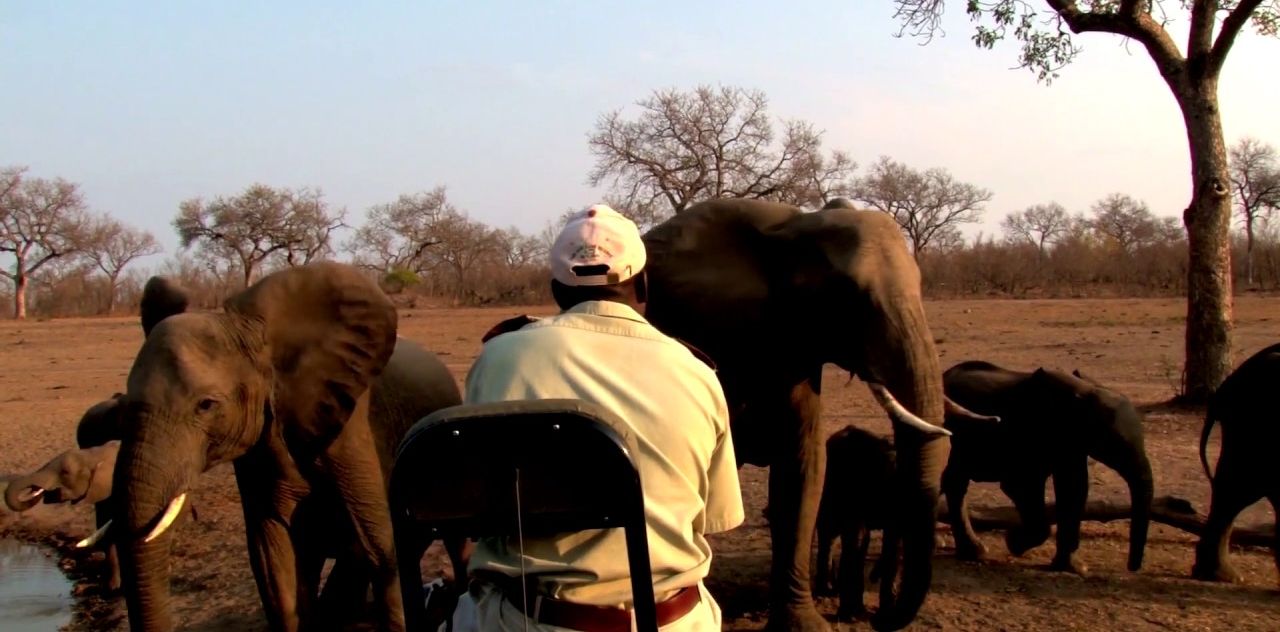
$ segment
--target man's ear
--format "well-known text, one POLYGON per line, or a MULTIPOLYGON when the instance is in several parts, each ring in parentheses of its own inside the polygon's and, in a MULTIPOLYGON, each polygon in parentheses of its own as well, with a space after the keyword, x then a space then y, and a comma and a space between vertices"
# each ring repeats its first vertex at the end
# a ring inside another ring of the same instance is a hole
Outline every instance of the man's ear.
POLYGON ((647 303, 648 286, 647 279, 647 271, 642 269, 637 275, 634 284, 634 288, 637 304, 643 304, 647 303))

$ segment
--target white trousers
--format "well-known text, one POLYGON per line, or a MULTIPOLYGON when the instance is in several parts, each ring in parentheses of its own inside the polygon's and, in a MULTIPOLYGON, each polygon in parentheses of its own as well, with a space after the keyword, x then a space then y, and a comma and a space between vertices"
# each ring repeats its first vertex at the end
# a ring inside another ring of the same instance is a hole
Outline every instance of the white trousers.
MULTIPOLYGON (((570 629, 530 621, 493 585, 485 583, 474 587, 460 597, 453 619, 454 632, 523 632, 527 630, 539 632, 578 632, 570 629)), ((722 629, 720 608, 700 581, 697 586, 701 597, 699 603, 689 612, 679 619, 659 628, 661 632, 718 632, 722 629)))

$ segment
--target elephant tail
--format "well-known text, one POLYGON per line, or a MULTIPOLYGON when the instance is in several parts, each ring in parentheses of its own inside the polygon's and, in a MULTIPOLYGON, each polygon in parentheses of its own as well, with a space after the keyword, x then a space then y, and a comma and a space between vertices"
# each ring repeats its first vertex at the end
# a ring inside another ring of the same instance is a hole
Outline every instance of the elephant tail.
POLYGON ((1199 454, 1202 466, 1209 481, 1212 483, 1214 478, 1213 474, 1210 469, 1207 456, 1207 444, 1213 427, 1217 420, 1216 410, 1211 402, 1207 409, 1206 416, 1200 438, 1199 447, 1199 454))

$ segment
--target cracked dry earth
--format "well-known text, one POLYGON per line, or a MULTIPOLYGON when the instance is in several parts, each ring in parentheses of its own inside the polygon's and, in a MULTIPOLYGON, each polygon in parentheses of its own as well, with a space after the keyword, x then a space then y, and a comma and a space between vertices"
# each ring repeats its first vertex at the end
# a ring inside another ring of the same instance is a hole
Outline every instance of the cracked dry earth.
MULTIPOLYGON (((1209 630, 1280 630, 1280 602, 1276 570, 1269 550, 1233 550, 1232 559, 1245 578, 1241 585, 1218 585, 1189 580, 1195 536, 1154 523, 1143 569, 1137 574, 1125 571, 1127 520, 1107 524, 1085 523, 1080 551, 1092 571, 1086 579, 1047 571, 1052 541, 1017 559, 1008 555, 1000 532, 981 534, 992 556, 983 564, 957 562, 949 546, 938 550, 932 592, 912 630, 1209 630)), ((1202 413, 1157 406, 1172 396, 1181 366, 1185 304, 1182 299, 1100 299, 1096 300, 964 300, 931 302, 926 306, 944 368, 965 359, 983 359, 1018 369, 1046 366, 1081 369, 1150 409, 1146 417, 1147 444, 1156 480, 1156 494, 1189 498, 1201 513, 1208 511, 1209 489, 1196 454, 1202 413)), ((74 443, 74 426, 85 407, 120 389, 142 335, 135 318, 0 322, 0 474, 29 471, 74 443)), ((266 630, 247 561, 240 505, 229 466, 204 474, 192 491, 200 519, 180 521, 172 566, 172 605, 184 629, 209 632, 266 630)), ((741 528, 712 538, 716 557, 708 584, 724 608, 727 630, 756 630, 764 628, 770 534, 759 512, 765 504, 767 470, 747 466, 741 471, 748 521, 741 528)), ((77 611, 71 630, 127 630, 122 601, 101 591, 93 577, 103 565, 101 553, 75 552, 70 544, 91 531, 91 508, 42 506, 20 518, 0 514, 0 536, 45 542, 63 551, 62 567, 77 581, 77 611)), ((460 381, 480 347, 479 338, 495 322, 519 313, 548 314, 551 307, 478 309, 427 308, 402 311, 401 334, 441 354, 460 381)), ((830 433, 850 423, 887 433, 890 429, 864 386, 830 367, 824 381, 824 425, 830 433)), ((1237 298, 1234 361, 1280 339, 1280 298, 1249 295, 1237 298)), ((1091 466, 1091 498, 1128 502, 1121 480, 1103 466, 1091 466)), ((981 507, 1008 505, 994 483, 971 486, 970 502, 981 507)), ((1275 521, 1270 506, 1262 503, 1243 513, 1236 525, 1275 521)), ((440 557, 433 553, 423 563, 427 574, 440 572, 440 557)), ((820 611, 834 618, 835 600, 821 599, 820 611)), ((864 622, 843 629, 870 629, 864 622)))

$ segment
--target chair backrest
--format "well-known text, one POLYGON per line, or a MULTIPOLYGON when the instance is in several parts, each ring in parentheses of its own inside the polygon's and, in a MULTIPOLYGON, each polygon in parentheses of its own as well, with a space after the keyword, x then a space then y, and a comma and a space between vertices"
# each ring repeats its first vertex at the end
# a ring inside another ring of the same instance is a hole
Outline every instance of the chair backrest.
MULTIPOLYGON (((637 625, 640 631, 657 631, 656 615, 640 477, 632 458, 636 441, 626 425, 611 412, 581 400, 556 399, 453 406, 438 411, 416 423, 401 442, 390 479, 390 503, 396 523, 397 550, 404 554, 422 550, 424 544, 437 539, 517 535, 532 537, 597 528, 624 528, 637 625)), ((422 607, 422 582, 417 560, 402 558, 399 563, 406 615, 411 631, 422 607)))

